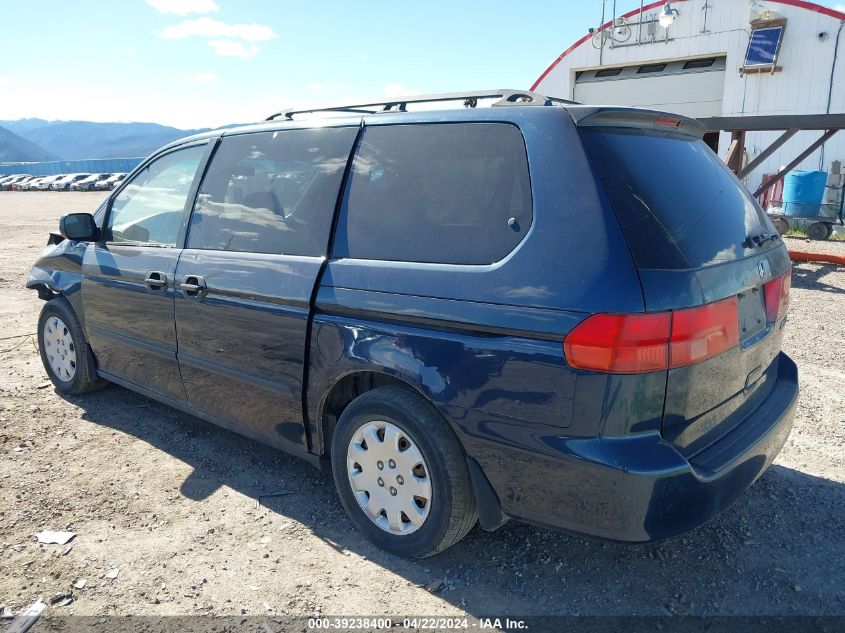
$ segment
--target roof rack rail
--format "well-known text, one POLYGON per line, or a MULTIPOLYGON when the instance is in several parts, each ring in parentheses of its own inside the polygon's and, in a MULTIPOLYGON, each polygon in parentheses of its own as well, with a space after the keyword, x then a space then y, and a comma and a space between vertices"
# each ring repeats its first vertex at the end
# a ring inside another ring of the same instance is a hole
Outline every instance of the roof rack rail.
POLYGON ((343 112, 367 114, 375 114, 381 112, 400 111, 406 111, 408 104, 429 103, 451 101, 463 101, 463 105, 468 108, 475 108, 480 99, 498 98, 499 100, 491 105, 495 107, 510 106, 550 106, 556 103, 577 105, 578 102, 546 96, 530 91, 510 89, 451 93, 411 96, 397 99, 358 104, 297 110, 292 110, 277 112, 268 117, 265 121, 271 121, 279 117, 283 117, 288 120, 292 120, 295 115, 322 112, 343 112))

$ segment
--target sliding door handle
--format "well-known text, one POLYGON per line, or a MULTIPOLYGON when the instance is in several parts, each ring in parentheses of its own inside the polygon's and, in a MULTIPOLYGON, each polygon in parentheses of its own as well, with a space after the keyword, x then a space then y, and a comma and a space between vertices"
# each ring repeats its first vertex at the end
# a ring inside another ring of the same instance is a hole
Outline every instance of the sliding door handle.
POLYGON ((186 275, 181 282, 177 286, 186 296, 194 298, 201 299, 207 294, 207 286, 203 277, 196 275, 186 275))

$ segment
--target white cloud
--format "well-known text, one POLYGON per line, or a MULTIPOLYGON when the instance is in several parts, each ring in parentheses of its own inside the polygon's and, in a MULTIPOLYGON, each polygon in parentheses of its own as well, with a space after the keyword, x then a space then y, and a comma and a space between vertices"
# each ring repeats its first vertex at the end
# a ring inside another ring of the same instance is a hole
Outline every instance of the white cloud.
POLYGON ((259 48, 253 44, 248 48, 242 43, 234 40, 209 40, 208 44, 218 56, 239 57, 246 60, 252 58, 259 52, 259 48))
POLYGON ((412 89, 397 83, 389 83, 384 86, 384 95, 389 98, 393 98, 411 96, 422 94, 420 91, 412 89))
POLYGON ((250 42, 260 42, 272 40, 278 36, 270 27, 256 23, 244 24, 232 24, 206 17, 202 17, 192 20, 186 20, 177 25, 167 27, 159 34, 162 39, 183 39, 191 37, 224 38, 233 38, 240 39, 250 42))
POLYGON ((172 14, 182 16, 192 13, 207 13, 219 10, 218 5, 212 0, 147 0, 147 3, 157 11, 163 14, 172 14))
POLYGON ((206 84, 211 83, 217 80, 217 76, 215 73, 207 72, 198 72, 196 73, 188 74, 183 77, 187 82, 197 84, 206 84))

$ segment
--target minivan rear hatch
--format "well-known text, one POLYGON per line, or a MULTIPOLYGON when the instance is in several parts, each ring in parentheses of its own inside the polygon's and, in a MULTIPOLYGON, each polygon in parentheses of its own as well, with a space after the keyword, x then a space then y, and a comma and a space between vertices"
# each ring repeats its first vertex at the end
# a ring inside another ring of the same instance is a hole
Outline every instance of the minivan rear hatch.
POLYGON ((767 216, 737 178, 701 139, 703 129, 693 120, 657 112, 621 109, 586 109, 585 116, 574 115, 583 143, 618 219, 641 279, 646 311, 672 313, 672 340, 686 329, 701 329, 686 347, 670 342, 670 357, 662 433, 683 455, 692 458, 740 424, 770 395, 775 381, 791 272, 787 251, 767 216))

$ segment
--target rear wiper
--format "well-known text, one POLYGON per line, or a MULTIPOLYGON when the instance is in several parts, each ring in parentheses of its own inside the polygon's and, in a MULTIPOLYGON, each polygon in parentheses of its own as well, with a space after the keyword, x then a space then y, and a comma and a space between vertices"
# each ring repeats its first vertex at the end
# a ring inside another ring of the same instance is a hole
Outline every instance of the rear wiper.
POLYGON ((761 247, 769 241, 775 241, 781 239, 779 233, 770 234, 762 233, 757 235, 748 236, 743 243, 744 248, 752 248, 761 247))

